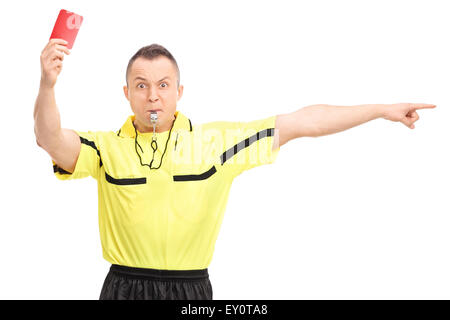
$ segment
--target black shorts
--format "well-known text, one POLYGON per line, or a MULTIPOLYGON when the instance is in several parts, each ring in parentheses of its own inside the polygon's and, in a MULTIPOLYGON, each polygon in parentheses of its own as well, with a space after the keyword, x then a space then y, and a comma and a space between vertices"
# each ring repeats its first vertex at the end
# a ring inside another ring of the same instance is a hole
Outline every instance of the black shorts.
POLYGON ((167 270, 139 268, 117 265, 113 264, 108 272, 101 291, 99 300, 212 300, 213 293, 211 284, 209 278, 208 269, 190 270, 167 270))

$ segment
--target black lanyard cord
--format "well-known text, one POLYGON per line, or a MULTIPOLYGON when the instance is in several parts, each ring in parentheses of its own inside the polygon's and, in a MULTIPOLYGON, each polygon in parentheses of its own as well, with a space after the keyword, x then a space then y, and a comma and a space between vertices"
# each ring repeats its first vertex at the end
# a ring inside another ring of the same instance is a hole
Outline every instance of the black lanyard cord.
POLYGON ((137 141, 137 130, 133 123, 133 125, 135 129, 135 148, 136 152, 139 157, 141 166, 148 166, 150 170, 151 169, 158 169, 160 168, 165 154, 167 149, 168 142, 170 139, 171 132, 175 121, 175 119, 174 119, 171 126, 168 137, 166 141, 165 148, 163 153, 161 157, 161 161, 158 167, 152 167, 152 164, 154 160, 154 156, 156 151, 158 147, 156 140, 152 140, 154 139, 152 138, 151 146, 153 150, 153 154, 151 162, 148 164, 142 163, 142 160, 140 154, 138 153, 137 146, 139 145, 140 150, 141 148, 142 153, 144 153, 143 149, 137 141))

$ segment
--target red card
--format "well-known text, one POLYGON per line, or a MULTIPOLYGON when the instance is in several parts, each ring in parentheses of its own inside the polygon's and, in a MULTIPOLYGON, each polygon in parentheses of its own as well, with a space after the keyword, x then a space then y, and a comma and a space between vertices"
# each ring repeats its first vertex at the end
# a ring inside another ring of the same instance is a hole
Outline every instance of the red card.
POLYGON ((58 39, 63 39, 68 41, 67 47, 71 50, 80 27, 83 20, 82 16, 72 12, 62 9, 61 9, 58 16, 50 38, 51 39, 57 38, 58 39))

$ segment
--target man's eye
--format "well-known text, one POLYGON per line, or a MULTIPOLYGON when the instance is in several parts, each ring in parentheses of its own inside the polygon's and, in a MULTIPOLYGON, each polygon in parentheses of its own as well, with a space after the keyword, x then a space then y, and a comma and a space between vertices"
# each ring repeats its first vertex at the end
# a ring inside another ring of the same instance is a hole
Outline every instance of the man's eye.
MULTIPOLYGON (((163 87, 167 87, 167 84, 166 83, 162 83, 160 84, 165 86, 163 87)), ((138 85, 139 88, 143 88, 140 86, 143 85, 145 86, 145 85, 141 83, 141 84, 138 85)))

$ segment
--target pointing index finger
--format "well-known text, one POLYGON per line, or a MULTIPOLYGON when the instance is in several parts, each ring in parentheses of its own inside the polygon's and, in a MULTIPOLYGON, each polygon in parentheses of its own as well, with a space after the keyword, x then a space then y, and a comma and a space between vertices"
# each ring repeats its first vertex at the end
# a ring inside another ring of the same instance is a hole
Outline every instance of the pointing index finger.
POLYGON ((434 108, 437 106, 432 104, 415 103, 411 106, 415 109, 421 109, 430 108, 434 108))

